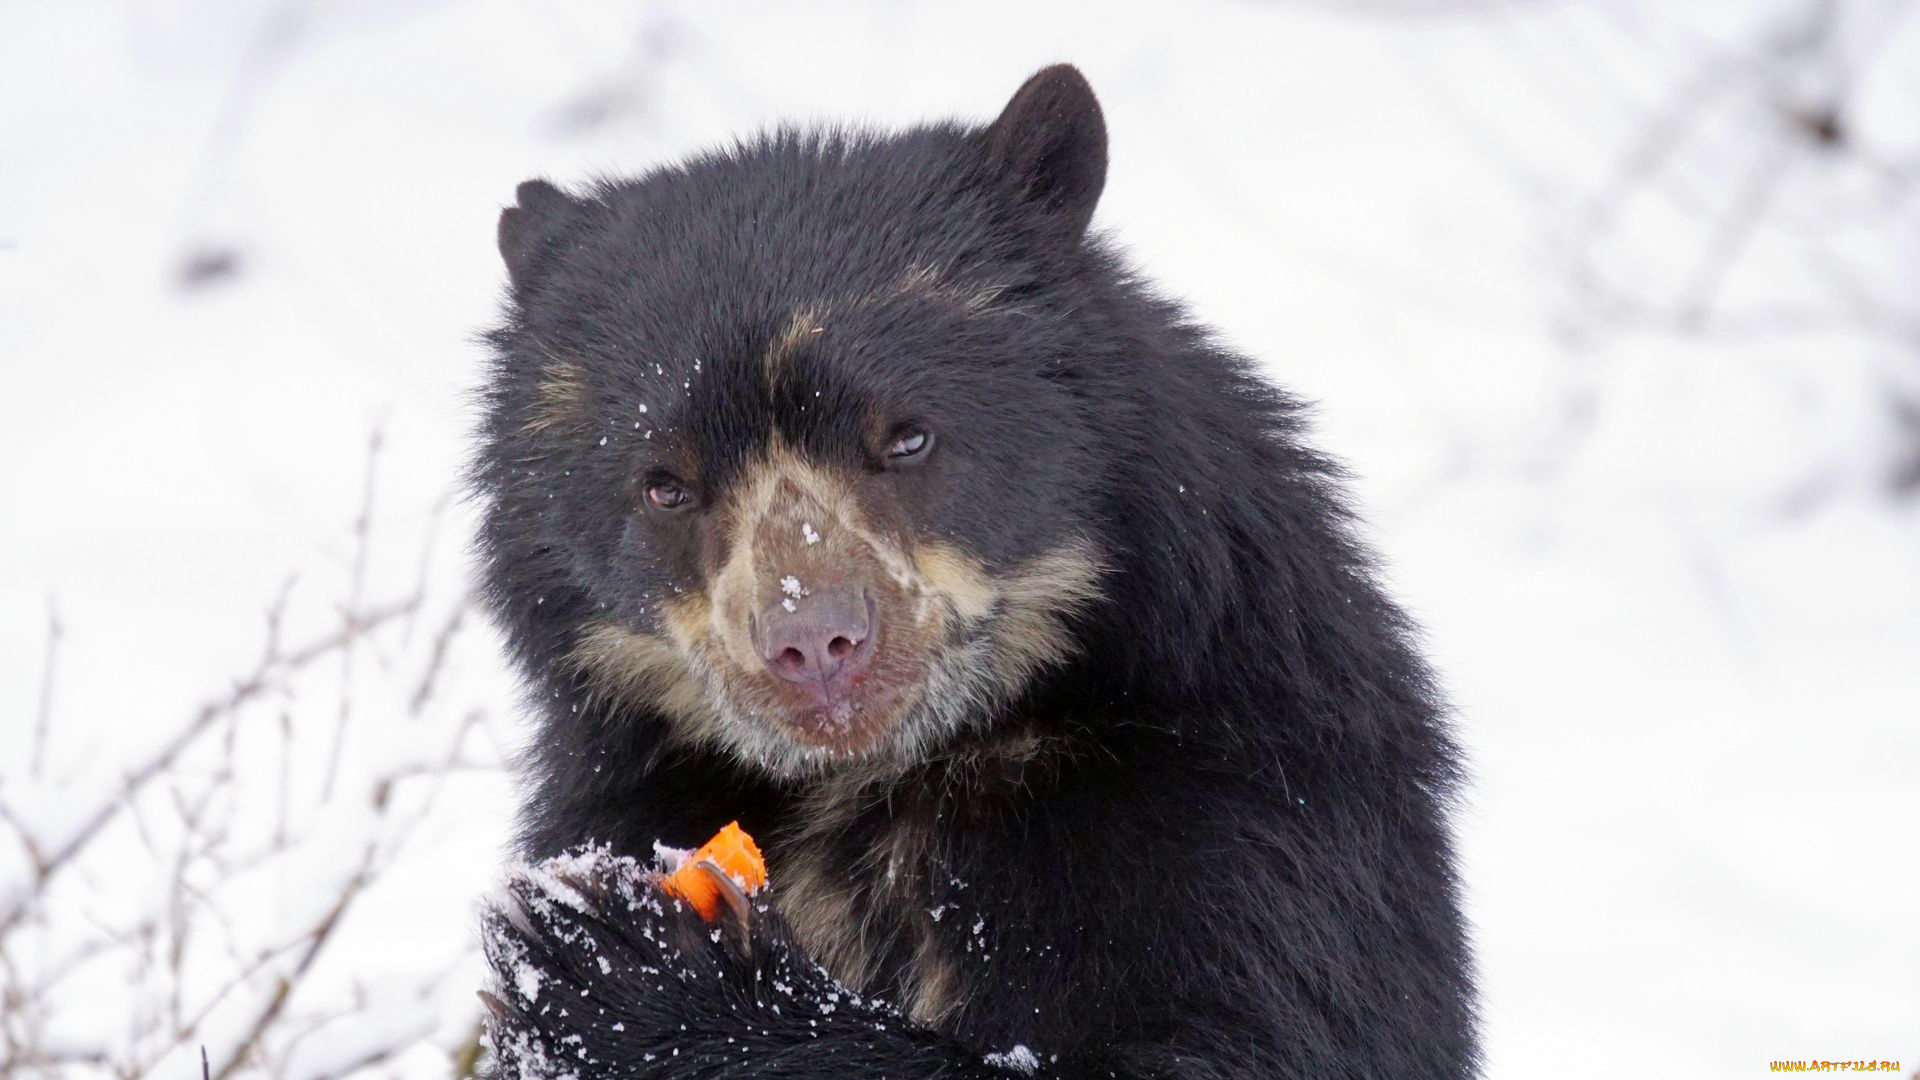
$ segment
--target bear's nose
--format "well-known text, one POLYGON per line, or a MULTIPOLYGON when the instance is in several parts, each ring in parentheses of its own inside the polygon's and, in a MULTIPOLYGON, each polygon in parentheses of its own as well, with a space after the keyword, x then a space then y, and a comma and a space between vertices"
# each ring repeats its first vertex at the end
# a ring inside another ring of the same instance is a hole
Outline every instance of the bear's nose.
POLYGON ((866 665, 871 652, 875 611, 871 596, 865 590, 846 585, 810 590, 789 589, 789 595, 764 609, 759 619, 758 648, 769 670, 781 679, 809 688, 824 705, 833 702, 866 665))

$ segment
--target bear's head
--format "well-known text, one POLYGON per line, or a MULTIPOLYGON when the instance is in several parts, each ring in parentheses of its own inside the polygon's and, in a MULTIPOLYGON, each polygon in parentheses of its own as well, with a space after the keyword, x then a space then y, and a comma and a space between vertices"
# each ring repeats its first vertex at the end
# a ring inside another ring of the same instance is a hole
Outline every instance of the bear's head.
POLYGON ((635 179, 569 194, 539 180, 522 185, 498 232, 511 283, 507 322, 492 334, 495 362, 476 482, 488 511, 483 535, 492 601, 522 633, 521 658, 608 715, 657 715, 676 737, 714 745, 783 776, 846 760, 909 761, 1022 695, 1036 676, 1079 652, 1075 620, 1100 597, 1105 560, 1100 527, 1104 412, 1089 408, 1082 385, 1085 320, 1119 284, 1084 269, 1103 258, 1084 237, 1106 173, 1106 136, 1098 104, 1079 73, 1063 65, 1036 74, 986 128, 937 125, 897 134, 780 132, 635 179))

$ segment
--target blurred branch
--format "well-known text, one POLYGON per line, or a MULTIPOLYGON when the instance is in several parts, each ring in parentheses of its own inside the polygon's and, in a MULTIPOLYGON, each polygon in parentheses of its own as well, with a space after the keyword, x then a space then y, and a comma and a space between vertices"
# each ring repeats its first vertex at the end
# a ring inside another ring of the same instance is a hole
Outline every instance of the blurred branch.
POLYGON ((31 751, 30 776, 37 780, 42 776, 46 746, 51 727, 56 661, 63 635, 63 629, 56 603, 48 601, 48 630, 40 693, 31 751))
POLYGON ((369 843, 360 866, 346 883, 337 899, 307 936, 307 944, 290 973, 277 979, 274 992, 259 1012, 227 1062, 215 1073, 213 1080, 226 1080, 254 1053, 263 1035, 283 1012, 299 980, 313 965, 349 908, 371 880, 376 847, 369 843))
POLYGON ((445 623, 433 640, 429 660, 409 704, 410 714, 417 718, 425 709, 432 696, 435 682, 439 675, 454 637, 462 625, 468 602, 464 598, 461 603, 453 607, 445 623))
POLYGON ((363 615, 350 616, 342 629, 282 656, 270 652, 228 693, 201 706, 197 713, 161 748, 125 774, 119 793, 101 803, 65 843, 50 854, 39 854, 25 832, 21 834, 34 858, 33 888, 0 912, 0 935, 18 925, 49 882, 128 805, 137 792, 163 774, 185 750, 220 721, 259 697, 274 684, 275 677, 297 672, 317 660, 339 652, 369 632, 404 615, 418 603, 418 597, 363 615))
MULTIPOLYGON (((1851 98, 1868 70, 1882 58, 1895 21, 1907 15, 1910 6, 1811 0, 1793 17, 1781 21, 1754 46, 1690 38, 1692 49, 1707 52, 1627 145, 1612 173, 1587 202, 1575 251, 1574 283, 1611 320, 1658 323, 1687 333, 1705 332, 1724 317, 1742 318, 1722 310, 1722 286, 1758 236, 1772 224, 1775 204, 1790 176, 1813 161, 1825 171, 1854 166, 1903 191, 1914 187, 1920 178, 1861 141, 1849 121, 1851 98), (1693 270, 1669 297, 1637 300, 1606 282, 1594 249, 1614 232, 1634 201, 1659 197, 1707 226, 1693 270), (1736 146, 1756 152, 1756 161, 1729 168, 1725 156, 1707 157, 1706 145, 1731 135, 1736 146), (1709 130, 1716 116, 1725 130, 1709 130)), ((1822 229, 1805 243, 1824 259, 1827 279, 1838 282, 1849 278, 1822 229)), ((1874 317, 1865 329, 1907 336, 1906 319, 1874 317)), ((1836 298, 1847 308, 1858 309, 1858 289, 1846 289, 1836 298)), ((1802 210, 1826 220, 1831 209, 1815 206, 1802 210)), ((1609 6, 1605 11, 1619 17, 1624 9, 1609 6)), ((1887 206, 1888 222, 1898 207, 1887 206)))
MULTIPOLYGON (((375 480, 379 456, 383 445, 382 431, 376 426, 370 435, 363 480, 361 506, 353 525, 354 549, 348 597, 342 616, 350 623, 360 606, 364 590, 371 533, 375 480)), ((339 764, 339 758, 351 716, 354 657, 353 638, 345 640, 341 651, 341 678, 338 716, 322 789, 323 797, 331 796, 339 764)))
POLYGON ((455 1006, 457 1031, 473 1012, 465 994, 447 1000, 445 980, 478 962, 465 934, 420 956, 418 1024, 374 1023, 367 1014, 381 999, 359 984, 359 965, 327 959, 367 932, 355 916, 427 824, 452 825, 440 794, 455 779, 500 773, 505 741, 490 730, 491 711, 448 698, 443 680, 461 647, 491 648, 463 633, 469 601, 464 592, 428 607, 438 508, 407 597, 372 603, 376 547, 375 483, 383 440, 377 429, 370 438, 343 600, 317 635, 293 645, 287 641, 296 578, 288 577, 266 609, 258 658, 229 687, 130 749, 108 743, 74 768, 101 781, 90 787, 60 773, 60 758, 47 747, 64 624, 52 605, 33 752, 0 764, 0 842, 16 843, 24 858, 0 865, 0 1075, 109 1076, 129 1080, 176 1069, 184 1052, 198 1056, 204 1080, 228 1080, 258 1071, 284 1076, 294 1049, 326 1046, 351 1024, 354 1055, 296 1075, 314 1080, 395 1059, 446 1025, 432 1010, 455 1006), (130 1002, 117 1021, 74 1028, 74 1010, 92 1008, 102 974, 129 980, 130 1002), (313 880, 294 895, 325 906, 293 926, 258 891, 313 880), (339 695, 303 706, 300 693, 338 659, 339 695), (405 737, 359 738, 374 712, 406 726, 405 737), (340 793, 355 791, 361 808, 344 816, 340 793), (424 616, 435 633, 407 645, 424 616), (370 666, 355 660, 365 650, 379 661, 370 666))
POLYGON ((1796 148, 1786 141, 1776 141, 1768 150, 1766 161, 1745 178, 1737 195, 1725 213, 1714 223, 1708 245, 1691 279, 1681 292, 1677 307, 1677 320, 1682 329, 1694 329, 1704 325, 1708 320, 1724 276, 1739 257, 1766 214, 1768 205, 1784 180, 1796 156, 1796 148))

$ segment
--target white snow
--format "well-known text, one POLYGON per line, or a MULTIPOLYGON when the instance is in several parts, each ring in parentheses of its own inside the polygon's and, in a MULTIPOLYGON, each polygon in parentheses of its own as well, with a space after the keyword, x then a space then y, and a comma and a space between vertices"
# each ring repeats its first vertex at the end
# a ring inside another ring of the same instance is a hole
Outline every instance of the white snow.
POLYGON ((512 967, 512 979, 515 990, 526 1003, 531 1004, 537 1001, 542 979, 539 970, 527 961, 518 961, 512 967))
POLYGON ((663 872, 670 874, 680 868, 696 849, 684 849, 672 847, 657 840, 652 845, 653 853, 663 872))
POLYGON ((638 170, 780 118, 989 118, 1028 71, 1066 57, 1089 72, 1111 124, 1112 167, 1098 219, 1158 281, 1311 402, 1316 442, 1350 462, 1368 537, 1426 633, 1475 767, 1460 843, 1485 995, 1488 1077, 1608 1077, 1635 1061, 1668 1075, 1751 1076, 1779 1057, 1920 1059, 1913 810, 1920 755, 1920 501, 1895 489, 1916 438, 1894 403, 1916 399, 1920 19, 1904 4, 1837 2, 1832 44, 1800 51, 1814 6, 1786 0, 1505 4, 899 5, 853 0, 828 21, 805 5, 452 4, 150 5, 0 4, 0 507, 0 807, 0 913, 31 894, 34 858, 81 834, 104 807, 108 824, 6 944, 18 979, 51 983, 0 1023, 111 1066, 50 1069, 62 1076, 197 1075, 202 1041, 218 1070, 300 955, 280 950, 356 895, 245 1074, 309 1080, 393 1050, 363 1074, 437 1078, 476 1023, 474 909, 506 847, 515 690, 466 591, 470 508, 456 498, 485 326, 501 289, 493 222, 517 180, 638 170), (290 650, 324 639, 352 612, 423 597, 351 653, 280 671, 129 804, 114 801, 125 777, 256 667, 270 606, 293 576, 280 635, 290 650), (1849 143, 1809 145, 1789 115, 1833 80, 1845 81, 1849 143), (36 754, 51 603, 61 627, 45 743, 36 754), (380 430, 365 559, 354 539, 374 430, 380 430), (167 1039, 174 1000, 204 1017, 189 1040, 167 1039), (193 915, 177 970, 166 947, 176 910, 193 915), (224 848, 186 842, 218 827, 224 848))
POLYGON ((1030 1075, 1037 1071, 1039 1064, 1038 1056, 1029 1048, 1023 1044, 1017 1044, 1006 1051, 985 1054, 984 1058, 985 1064, 1026 1075, 1030 1075))

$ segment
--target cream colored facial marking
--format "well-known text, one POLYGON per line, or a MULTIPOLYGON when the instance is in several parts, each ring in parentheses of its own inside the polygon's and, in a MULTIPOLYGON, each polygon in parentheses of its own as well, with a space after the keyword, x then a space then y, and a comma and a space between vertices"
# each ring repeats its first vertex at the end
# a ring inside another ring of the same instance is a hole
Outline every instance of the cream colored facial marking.
POLYGON ((777 390, 784 379, 792 353, 810 338, 823 332, 824 305, 803 307, 795 310, 785 328, 770 341, 763 357, 762 373, 765 384, 770 390, 777 390))
POLYGON ((699 721, 709 725, 717 722, 717 714, 683 644, 666 636, 638 633, 607 620, 587 628, 568 655, 572 665, 589 675, 593 685, 585 707, 603 703, 648 703, 686 723, 699 721))
POLYGON ((997 285, 975 287, 957 283, 937 267, 927 264, 916 264, 908 269, 887 293, 874 294, 869 300, 876 302, 889 296, 925 296, 953 306, 969 317, 974 317, 1014 310, 997 304, 1006 287, 997 285))
POLYGON ((762 359, 762 379, 770 391, 778 391, 787 374, 792 354, 809 339, 825 332, 831 319, 870 309, 904 297, 922 297, 953 308, 968 319, 1021 310, 998 303, 1007 288, 1001 285, 976 286, 955 282, 947 272, 931 264, 915 263, 889 284, 868 293, 819 300, 794 309, 785 327, 771 339, 762 359))
POLYGON ((749 632, 749 618, 786 599, 803 603, 807 588, 884 557, 898 546, 868 526, 848 483, 830 472, 814 466, 788 450, 776 434, 764 456, 744 470, 733 494, 720 509, 730 541, 725 561, 709 581, 710 608, 707 635, 718 644, 723 658, 744 672, 758 673, 761 662, 749 632))
POLYGON ((874 588, 883 594, 874 674, 897 685, 896 700, 874 744, 861 755, 886 772, 925 759, 947 735, 985 718, 1024 689, 1036 671, 1069 658, 1075 646, 1069 619, 1098 596, 1102 564, 1088 544, 1075 540, 1009 569, 993 573, 951 545, 929 542, 905 551, 897 540, 868 526, 846 484, 777 447, 750 471, 733 506, 732 545, 706 591, 677 597, 660 605, 660 633, 642 633, 607 621, 587 629, 572 652, 572 663, 590 675, 595 699, 651 704, 673 720, 675 736, 723 748, 781 774, 819 771, 841 756, 800 744, 769 716, 779 698, 748 630, 748 616, 783 600, 782 579, 817 583, 848 567, 868 566, 874 588), (793 542, 769 549, 764 537, 790 535, 793 542))
POLYGON ((554 357, 543 366, 541 377, 536 389, 536 397, 529 416, 522 426, 528 433, 539 433, 563 427, 573 422, 585 411, 588 393, 579 368, 572 362, 554 357))

